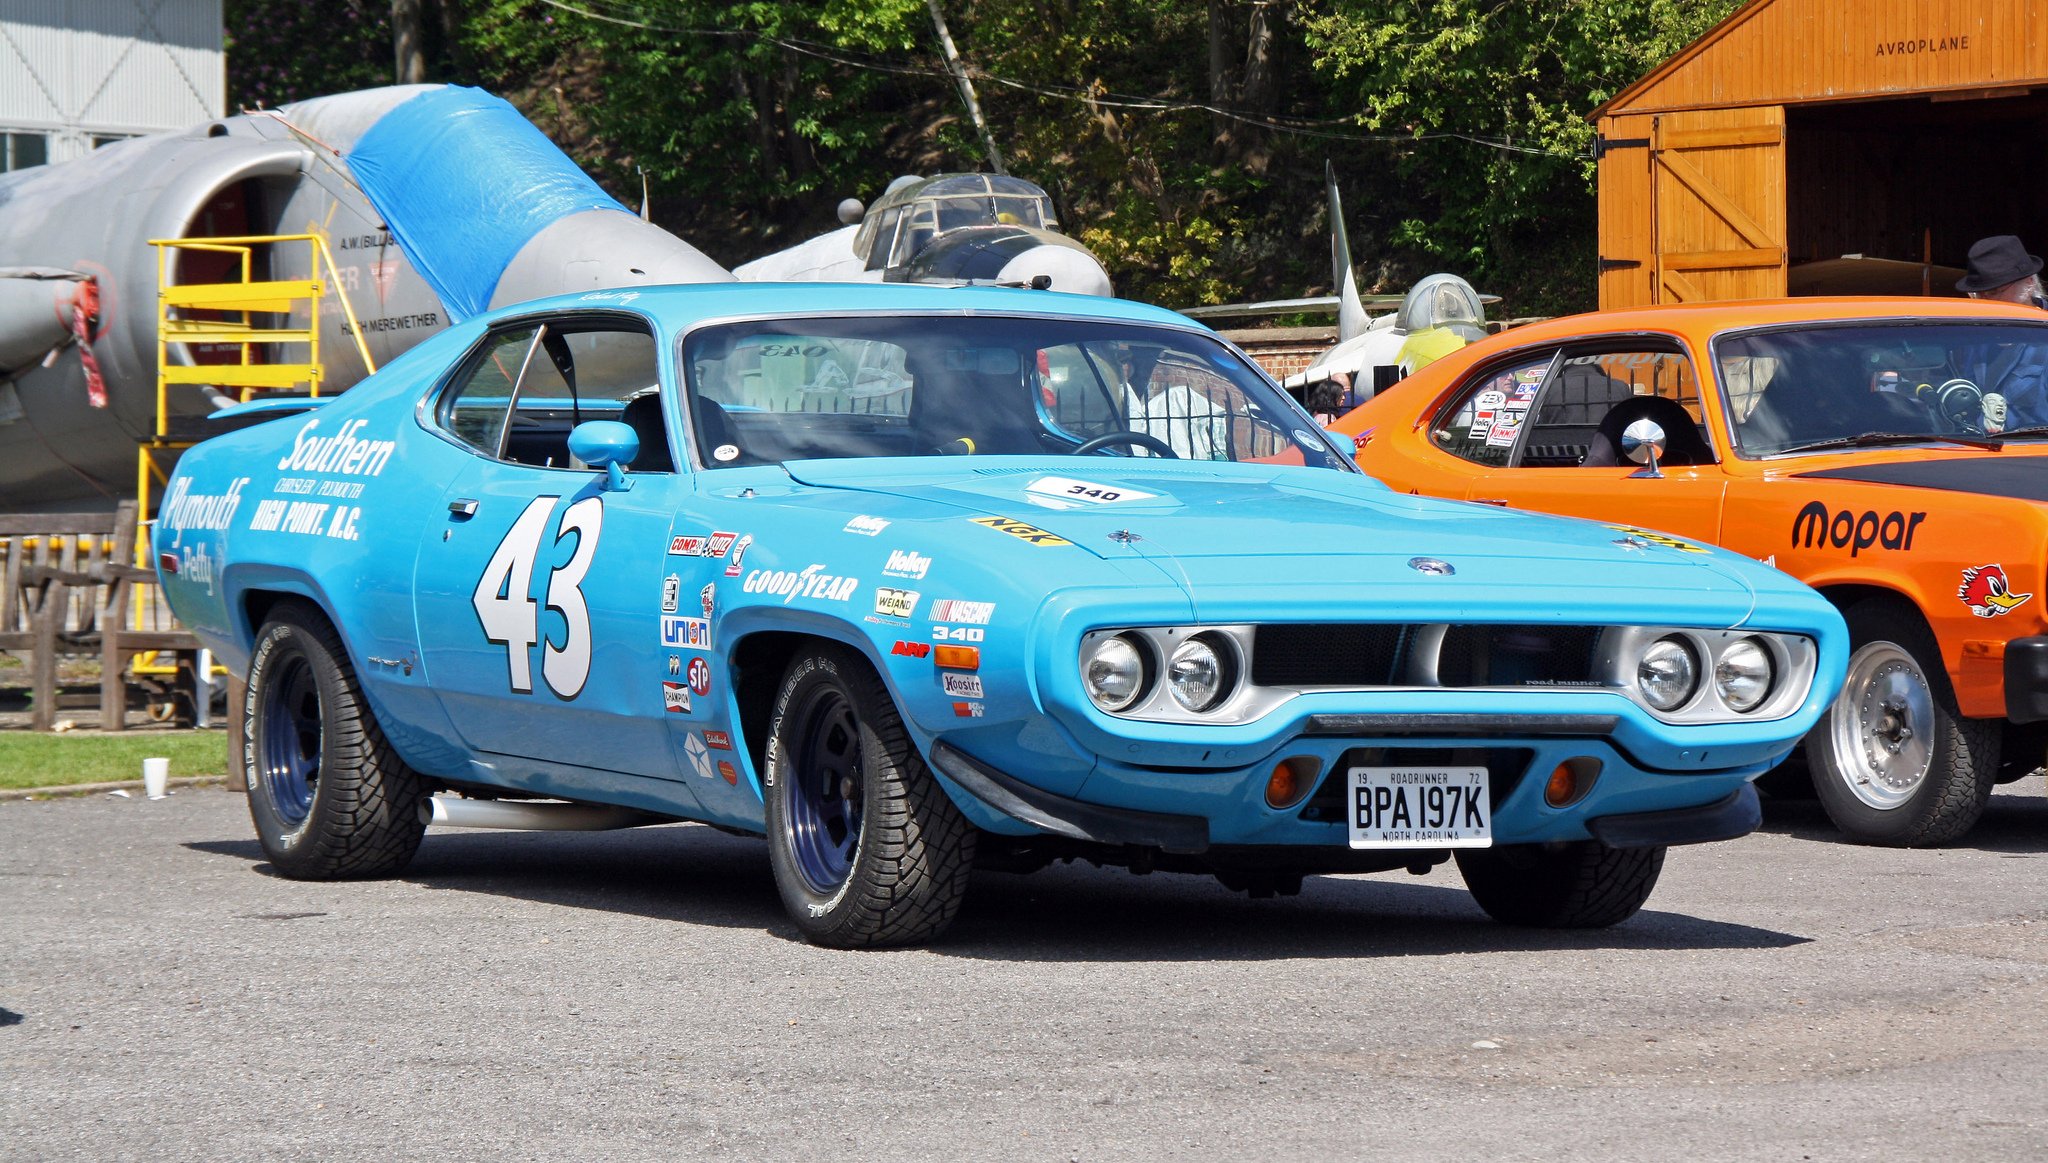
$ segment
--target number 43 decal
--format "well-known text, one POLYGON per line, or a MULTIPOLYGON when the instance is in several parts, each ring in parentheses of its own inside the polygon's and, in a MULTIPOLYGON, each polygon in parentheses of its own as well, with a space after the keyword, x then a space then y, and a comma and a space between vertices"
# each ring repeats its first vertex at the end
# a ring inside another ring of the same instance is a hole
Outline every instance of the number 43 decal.
POLYGON ((541 540, 560 497, 536 497, 520 515, 493 554, 473 594, 472 604, 488 641, 506 644, 511 689, 522 694, 532 692, 531 648, 543 644, 542 672, 549 688, 564 700, 578 696, 588 676, 591 657, 590 621, 581 588, 595 553, 604 520, 600 497, 590 497, 572 504, 562 514, 553 540, 556 547, 573 534, 577 542, 569 562, 549 572, 545 605, 563 615, 566 625, 565 641, 558 646, 539 631, 539 605, 531 596, 532 575, 541 540))

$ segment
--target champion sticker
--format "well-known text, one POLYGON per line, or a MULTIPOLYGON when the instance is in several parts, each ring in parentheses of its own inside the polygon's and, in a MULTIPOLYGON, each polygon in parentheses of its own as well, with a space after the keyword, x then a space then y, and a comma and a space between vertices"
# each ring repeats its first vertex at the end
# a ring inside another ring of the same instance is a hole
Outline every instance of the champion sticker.
POLYGON ((941 675, 943 689, 946 694, 958 698, 979 699, 985 697, 981 678, 976 675, 946 673, 941 675))

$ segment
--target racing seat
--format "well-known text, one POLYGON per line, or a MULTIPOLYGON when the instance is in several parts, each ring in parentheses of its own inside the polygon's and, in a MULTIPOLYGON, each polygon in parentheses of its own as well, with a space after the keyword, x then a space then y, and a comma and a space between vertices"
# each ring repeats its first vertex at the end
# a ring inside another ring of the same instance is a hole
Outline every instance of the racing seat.
POLYGON ((675 464, 667 436, 658 393, 651 392, 630 399, 622 410, 620 420, 634 430, 639 440, 639 452, 632 466, 635 471, 674 473, 675 464))
POLYGON ((1614 405, 1600 422, 1581 464, 1586 467, 1621 466, 1626 460, 1621 447, 1622 432, 1636 420, 1651 419, 1665 431, 1666 448, 1657 461, 1662 467, 1716 464, 1716 457, 1689 413, 1674 400, 1654 395, 1630 396, 1614 405))

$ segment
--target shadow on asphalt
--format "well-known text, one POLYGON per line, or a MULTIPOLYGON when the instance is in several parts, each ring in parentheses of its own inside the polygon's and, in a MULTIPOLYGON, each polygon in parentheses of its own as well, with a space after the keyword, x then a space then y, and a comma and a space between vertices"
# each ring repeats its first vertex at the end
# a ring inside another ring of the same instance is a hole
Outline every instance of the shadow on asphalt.
MULTIPOLYGON (((2040 795, 2037 775, 2020 784, 2005 786, 1994 792, 1981 819, 1961 840, 1941 847, 1946 849, 2020 855, 2048 854, 2048 796, 2040 795)), ((1847 844, 1816 799, 1765 798, 1762 831, 1804 841, 1834 844, 1847 844)))
MULTIPOLYGON (((1300 896, 1254 901, 1205 877, 1163 873, 1142 877, 1076 863, 1028 875, 978 874, 959 918, 932 951, 945 956, 1010 961, 1140 962, 1192 960, 1276 960, 1550 950, 1764 949, 1804 944, 1808 937, 1648 908, 1616 928, 1586 931, 1519 930, 1488 921, 1447 865, 1421 880, 1401 874, 1309 878, 1300 896)), ((461 891, 687 923, 761 930, 792 941, 800 939, 783 912, 762 842, 687 825, 602 833, 431 833, 400 880, 436 891, 461 891)), ((254 840, 191 843, 192 850, 250 861, 262 874, 275 875, 254 840)))

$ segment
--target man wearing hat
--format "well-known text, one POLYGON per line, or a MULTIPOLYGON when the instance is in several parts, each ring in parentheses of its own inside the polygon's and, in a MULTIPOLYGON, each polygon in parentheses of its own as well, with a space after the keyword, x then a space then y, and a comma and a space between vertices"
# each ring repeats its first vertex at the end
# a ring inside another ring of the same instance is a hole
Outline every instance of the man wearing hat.
MULTIPOLYGON (((1976 352, 1965 372, 1984 392, 1983 431, 1994 434, 2008 427, 2048 424, 2048 369, 2040 364, 2041 349, 2018 343, 1976 352)), ((1956 283, 1957 290, 1977 298, 2048 309, 2040 277, 2044 260, 2028 253, 2018 236, 2000 235, 1981 239, 1969 249, 1967 274, 1956 283)))

